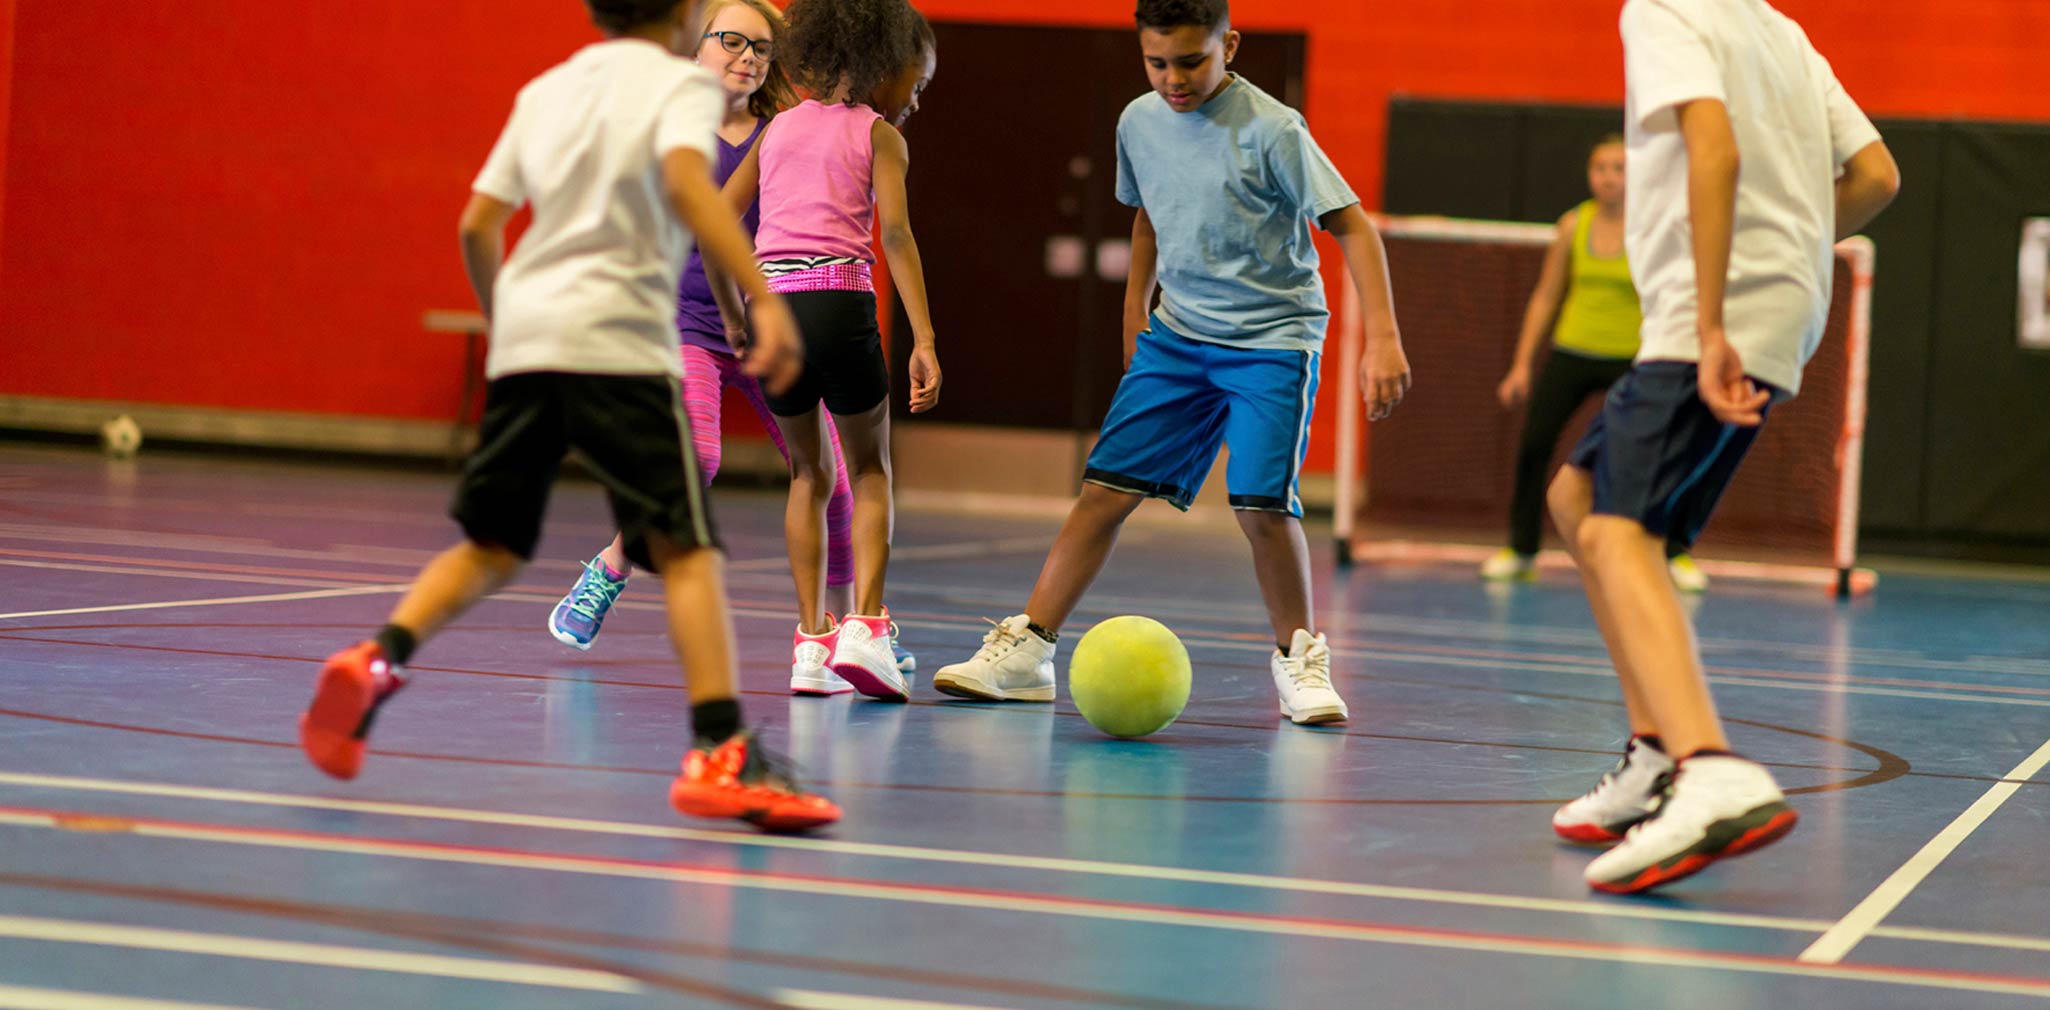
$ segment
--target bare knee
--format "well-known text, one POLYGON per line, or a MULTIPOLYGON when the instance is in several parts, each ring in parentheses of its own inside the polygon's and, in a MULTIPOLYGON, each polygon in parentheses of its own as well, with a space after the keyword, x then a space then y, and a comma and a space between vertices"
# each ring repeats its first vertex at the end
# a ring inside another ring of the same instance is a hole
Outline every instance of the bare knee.
POLYGON ((1546 503, 1555 527, 1571 548, 1578 549, 1577 539, 1579 531, 1592 506, 1592 482, 1589 473, 1572 466, 1561 467, 1547 489, 1546 503))
POLYGON ((818 460, 799 460, 793 458, 790 464, 790 472, 793 490, 811 499, 822 501, 831 497, 837 483, 835 470, 829 462, 818 460))
POLYGON ((1248 509, 1240 509, 1233 512, 1241 529, 1250 540, 1264 540, 1279 536, 1289 536, 1300 522, 1292 515, 1282 512, 1248 509))
POLYGON ((1073 511, 1104 519, 1114 523, 1121 523, 1144 501, 1143 497, 1137 494, 1111 489, 1098 484, 1085 482, 1075 504, 1073 511))

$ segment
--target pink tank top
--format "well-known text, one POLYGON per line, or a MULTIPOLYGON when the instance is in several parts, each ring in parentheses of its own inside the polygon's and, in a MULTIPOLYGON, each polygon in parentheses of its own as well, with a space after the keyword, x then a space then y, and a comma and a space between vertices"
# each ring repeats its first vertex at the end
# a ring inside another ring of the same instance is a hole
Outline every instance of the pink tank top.
POLYGON ((872 260, 873 196, 872 124, 882 117, 866 105, 847 106, 807 100, 775 117, 761 142, 760 229, 756 238, 757 257, 763 261, 823 258, 842 258, 866 262, 872 260))

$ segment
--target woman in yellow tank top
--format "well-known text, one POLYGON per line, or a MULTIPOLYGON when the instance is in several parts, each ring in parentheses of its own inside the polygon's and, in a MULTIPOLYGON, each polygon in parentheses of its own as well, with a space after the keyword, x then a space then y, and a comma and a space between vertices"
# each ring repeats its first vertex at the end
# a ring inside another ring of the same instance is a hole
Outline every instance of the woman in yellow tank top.
MULTIPOLYGON (((1624 249, 1625 151, 1623 137, 1611 134, 1591 149, 1587 178, 1593 198, 1563 214, 1527 307, 1511 370, 1498 387, 1498 397, 1506 410, 1529 402, 1518 454, 1510 520, 1511 544, 1487 559, 1480 571, 1489 580, 1527 580, 1535 576, 1534 563, 1541 539, 1541 516, 1550 460, 1562 430, 1587 396, 1604 392, 1627 371, 1638 349, 1641 316, 1624 249), (1552 347, 1533 383, 1532 374, 1543 334, 1550 329, 1552 347)), ((1706 588, 1706 577, 1679 543, 1668 548, 1669 564, 1676 585, 1695 593, 1706 588)))

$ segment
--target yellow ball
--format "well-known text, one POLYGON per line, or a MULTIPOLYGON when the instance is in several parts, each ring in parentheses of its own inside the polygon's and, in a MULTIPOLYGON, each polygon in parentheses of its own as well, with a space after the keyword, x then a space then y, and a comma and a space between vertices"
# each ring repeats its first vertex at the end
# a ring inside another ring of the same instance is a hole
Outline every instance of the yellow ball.
POLYGON ((1172 631, 1159 622, 1142 616, 1120 616, 1101 622, 1084 635, 1075 648, 1069 666, 1069 692, 1079 710, 1092 725, 1112 736, 1131 738, 1146 736, 1171 724, 1185 707, 1190 691, 1191 669, 1187 651, 1172 631))

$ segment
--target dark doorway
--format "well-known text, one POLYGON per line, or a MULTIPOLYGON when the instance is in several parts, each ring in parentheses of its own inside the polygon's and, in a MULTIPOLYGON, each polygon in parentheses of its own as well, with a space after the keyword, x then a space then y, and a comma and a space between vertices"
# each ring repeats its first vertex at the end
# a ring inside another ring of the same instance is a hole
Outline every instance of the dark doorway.
MULTIPOLYGON (((932 306, 946 388, 939 409, 928 415, 899 414, 899 423, 935 422, 1092 431, 1100 425, 1121 371, 1120 343, 1124 277, 1118 252, 1129 240, 1133 212, 1115 201, 1115 126, 1126 104, 1149 90, 1133 31, 1125 30, 938 23, 939 70, 923 107, 906 129, 911 148, 910 201, 932 306)), ((1306 43, 1302 35, 1247 33, 1232 69, 1279 99, 1301 110, 1306 43)), ((892 346, 900 391, 910 342, 899 338, 892 346)), ((893 334, 909 333, 900 307, 893 334)))

